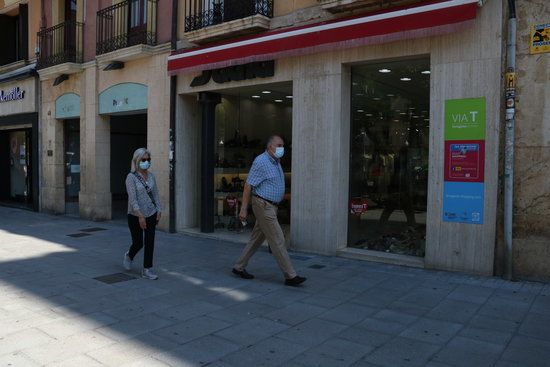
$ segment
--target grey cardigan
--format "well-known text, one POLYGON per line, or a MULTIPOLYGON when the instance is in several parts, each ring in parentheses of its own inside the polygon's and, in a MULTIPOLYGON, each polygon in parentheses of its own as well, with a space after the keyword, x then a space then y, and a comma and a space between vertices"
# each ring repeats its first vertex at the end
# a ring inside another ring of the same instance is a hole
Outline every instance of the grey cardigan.
POLYGON ((156 182, 154 174, 148 171, 148 178, 146 182, 151 189, 155 203, 154 205, 145 188, 145 187, 132 171, 127 175, 126 182, 126 187, 128 195, 128 214, 137 216, 139 211, 146 217, 152 216, 157 212, 161 212, 162 210, 156 182))

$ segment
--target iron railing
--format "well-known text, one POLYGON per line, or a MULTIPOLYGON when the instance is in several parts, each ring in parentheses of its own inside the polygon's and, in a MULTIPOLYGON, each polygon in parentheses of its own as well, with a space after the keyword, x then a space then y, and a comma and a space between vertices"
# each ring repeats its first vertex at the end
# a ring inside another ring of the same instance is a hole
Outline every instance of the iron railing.
POLYGON ((255 15, 263 15, 270 18, 273 18, 273 0, 187 0, 185 3, 185 33, 218 24, 255 15))
POLYGON ((96 54, 99 55, 127 47, 140 44, 153 45, 157 45, 157 4, 158 0, 126 0, 119 3, 101 10, 97 12, 97 33, 96 54))
POLYGON ((42 30, 37 33, 39 54, 37 68, 44 68, 68 62, 77 63, 82 63, 83 59, 83 23, 78 22, 73 20, 69 20, 52 27, 42 30))

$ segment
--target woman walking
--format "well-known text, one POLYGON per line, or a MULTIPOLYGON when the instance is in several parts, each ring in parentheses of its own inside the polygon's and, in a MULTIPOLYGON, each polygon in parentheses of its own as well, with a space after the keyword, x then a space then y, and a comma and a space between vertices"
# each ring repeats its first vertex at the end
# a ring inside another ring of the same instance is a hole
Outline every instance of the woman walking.
POLYGON ((143 264, 142 277, 153 280, 159 279, 158 277, 152 270, 153 263, 154 241, 156 226, 161 217, 161 209, 158 189, 154 174, 148 171, 151 164, 151 153, 145 148, 139 148, 134 152, 131 164, 131 170, 126 179, 126 187, 128 195, 128 224, 132 240, 131 248, 124 255, 123 265, 126 270, 131 270, 132 261, 137 253, 144 247, 144 260, 143 264))

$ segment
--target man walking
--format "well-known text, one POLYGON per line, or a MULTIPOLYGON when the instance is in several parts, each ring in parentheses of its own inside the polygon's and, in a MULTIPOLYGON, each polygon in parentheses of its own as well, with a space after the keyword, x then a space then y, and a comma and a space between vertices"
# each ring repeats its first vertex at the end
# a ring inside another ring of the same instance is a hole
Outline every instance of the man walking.
POLYGON ((285 188, 284 174, 279 160, 284 154, 284 143, 281 137, 273 134, 268 140, 265 152, 255 159, 250 170, 243 192, 242 205, 239 216, 241 221, 245 221, 248 215, 248 206, 251 202, 256 221, 249 241, 231 272, 245 279, 254 279, 253 275, 247 272, 245 268, 249 260, 261 245, 266 238, 270 248, 285 277, 285 285, 292 286, 297 286, 304 282, 307 278, 298 276, 292 265, 286 249, 284 235, 277 218, 278 203, 283 199, 285 188))

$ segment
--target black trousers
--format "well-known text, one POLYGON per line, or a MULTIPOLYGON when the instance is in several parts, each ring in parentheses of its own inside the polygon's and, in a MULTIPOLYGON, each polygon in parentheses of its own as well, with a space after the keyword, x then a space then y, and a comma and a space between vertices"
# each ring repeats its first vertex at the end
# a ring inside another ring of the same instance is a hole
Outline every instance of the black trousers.
POLYGON ((128 224, 132 239, 132 243, 128 254, 131 260, 133 260, 136 254, 144 247, 144 257, 143 268, 151 268, 153 265, 154 241, 157 221, 156 220, 157 212, 151 216, 146 218, 146 229, 144 230, 139 226, 139 217, 129 214, 128 215, 128 224))

